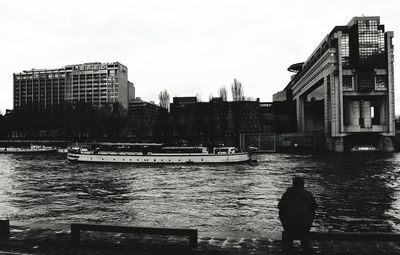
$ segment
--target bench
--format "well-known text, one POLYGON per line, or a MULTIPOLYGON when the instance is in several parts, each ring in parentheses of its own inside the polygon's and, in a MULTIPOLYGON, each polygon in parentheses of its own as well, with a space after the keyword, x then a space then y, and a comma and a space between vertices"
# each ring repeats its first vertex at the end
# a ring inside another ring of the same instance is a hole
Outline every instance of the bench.
POLYGON ((127 226, 106 225, 90 224, 71 224, 71 240, 75 242, 80 242, 80 231, 89 231, 106 232, 129 233, 141 234, 158 235, 166 235, 185 236, 189 236, 189 244, 191 248, 197 248, 198 233, 196 229, 186 229, 164 228, 137 227, 127 226))
POLYGON ((283 231, 282 234, 282 245, 288 243, 292 240, 299 240, 303 239, 307 240, 328 241, 388 241, 386 242, 395 241, 400 241, 400 234, 391 233, 373 232, 364 233, 360 232, 309 232, 308 234, 299 236, 293 235, 283 231))

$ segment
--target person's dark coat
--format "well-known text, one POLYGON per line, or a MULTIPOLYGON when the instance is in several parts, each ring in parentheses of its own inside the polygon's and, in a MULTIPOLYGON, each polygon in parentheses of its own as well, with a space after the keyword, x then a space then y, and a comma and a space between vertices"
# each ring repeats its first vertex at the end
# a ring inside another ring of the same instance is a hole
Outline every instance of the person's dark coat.
POLYGON ((283 226, 284 230, 290 232, 302 232, 309 231, 311 227, 314 218, 316 207, 316 202, 312 194, 308 191, 301 187, 289 187, 283 195, 281 199, 278 204, 279 212, 279 216, 283 226))

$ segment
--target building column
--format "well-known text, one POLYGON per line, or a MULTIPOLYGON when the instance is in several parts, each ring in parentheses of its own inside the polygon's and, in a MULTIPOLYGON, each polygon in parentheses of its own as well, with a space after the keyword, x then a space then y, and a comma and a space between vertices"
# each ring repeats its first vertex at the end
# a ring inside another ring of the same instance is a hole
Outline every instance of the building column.
POLYGON ((296 99, 296 100, 297 124, 297 132, 303 132, 305 131, 304 124, 305 123, 304 118, 304 100, 301 96, 296 99))
POLYGON ((322 86, 325 86, 324 105, 324 123, 325 135, 330 135, 331 132, 330 128, 331 124, 330 126, 331 121, 330 120, 330 108, 329 110, 331 97, 330 94, 330 83, 328 82, 329 76, 329 75, 324 77, 324 85, 322 86))
POLYGON ((393 65, 394 61, 393 48, 393 32, 389 31, 387 32, 386 33, 386 46, 388 50, 387 54, 387 59, 388 69, 387 67, 388 75, 388 82, 387 86, 388 90, 387 104, 386 102, 387 108, 387 121, 388 131, 391 135, 395 136, 395 117, 394 115, 395 111, 394 102, 395 104, 394 91, 394 70, 393 65))
POLYGON ((360 116, 361 118, 360 111, 360 102, 356 100, 357 101, 347 101, 346 104, 345 120, 347 125, 352 126, 359 126, 360 124, 360 116))
POLYGON ((362 116, 361 114, 363 121, 363 127, 366 128, 372 128, 371 110, 371 102, 369 101, 361 101, 361 110, 362 116))

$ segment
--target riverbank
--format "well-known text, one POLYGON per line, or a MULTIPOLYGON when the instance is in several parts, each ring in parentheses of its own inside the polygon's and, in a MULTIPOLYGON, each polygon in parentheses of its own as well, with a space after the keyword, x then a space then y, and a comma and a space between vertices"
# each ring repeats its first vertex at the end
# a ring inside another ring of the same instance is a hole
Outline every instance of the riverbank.
MULTIPOLYGON (((202 236, 201 233, 198 239, 198 248, 191 250, 188 245, 187 238, 110 233, 87 232, 83 234, 81 242, 77 243, 70 242, 70 224, 19 224, 21 225, 10 225, 10 238, 0 240, 0 254, 16 254, 20 255, 37 254, 50 254, 54 255, 63 254, 72 254, 76 255, 85 254, 135 254, 139 255, 186 254, 217 255, 222 254, 226 255, 231 254, 239 255, 244 254, 310 254, 301 251, 299 247, 288 253, 281 250, 281 241, 261 237, 257 238, 235 237, 222 237, 202 236)), ((311 254, 355 254, 359 255, 368 254, 400 254, 400 242, 353 242, 341 241, 336 242, 330 241, 315 241, 311 243, 311 254)))

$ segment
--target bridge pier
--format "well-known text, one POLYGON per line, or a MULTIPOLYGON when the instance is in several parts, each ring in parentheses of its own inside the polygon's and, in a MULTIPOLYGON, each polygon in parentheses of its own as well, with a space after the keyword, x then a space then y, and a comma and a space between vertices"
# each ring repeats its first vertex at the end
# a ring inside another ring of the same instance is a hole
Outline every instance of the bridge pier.
MULTIPOLYGON (((359 145, 359 143, 352 141, 347 141, 345 146, 345 144, 344 137, 326 137, 326 147, 328 151, 335 152, 344 152, 349 150, 354 146, 359 145)), ((384 152, 394 152, 395 150, 393 140, 393 138, 389 136, 381 136, 377 139, 373 139, 369 140, 371 144, 369 145, 375 146, 379 151, 384 152)))
POLYGON ((328 151, 339 152, 344 152, 344 141, 343 137, 326 137, 326 143, 328 151))
POLYGON ((382 136, 380 140, 380 144, 381 151, 386 152, 394 152, 394 146, 392 137, 384 136, 382 136))

